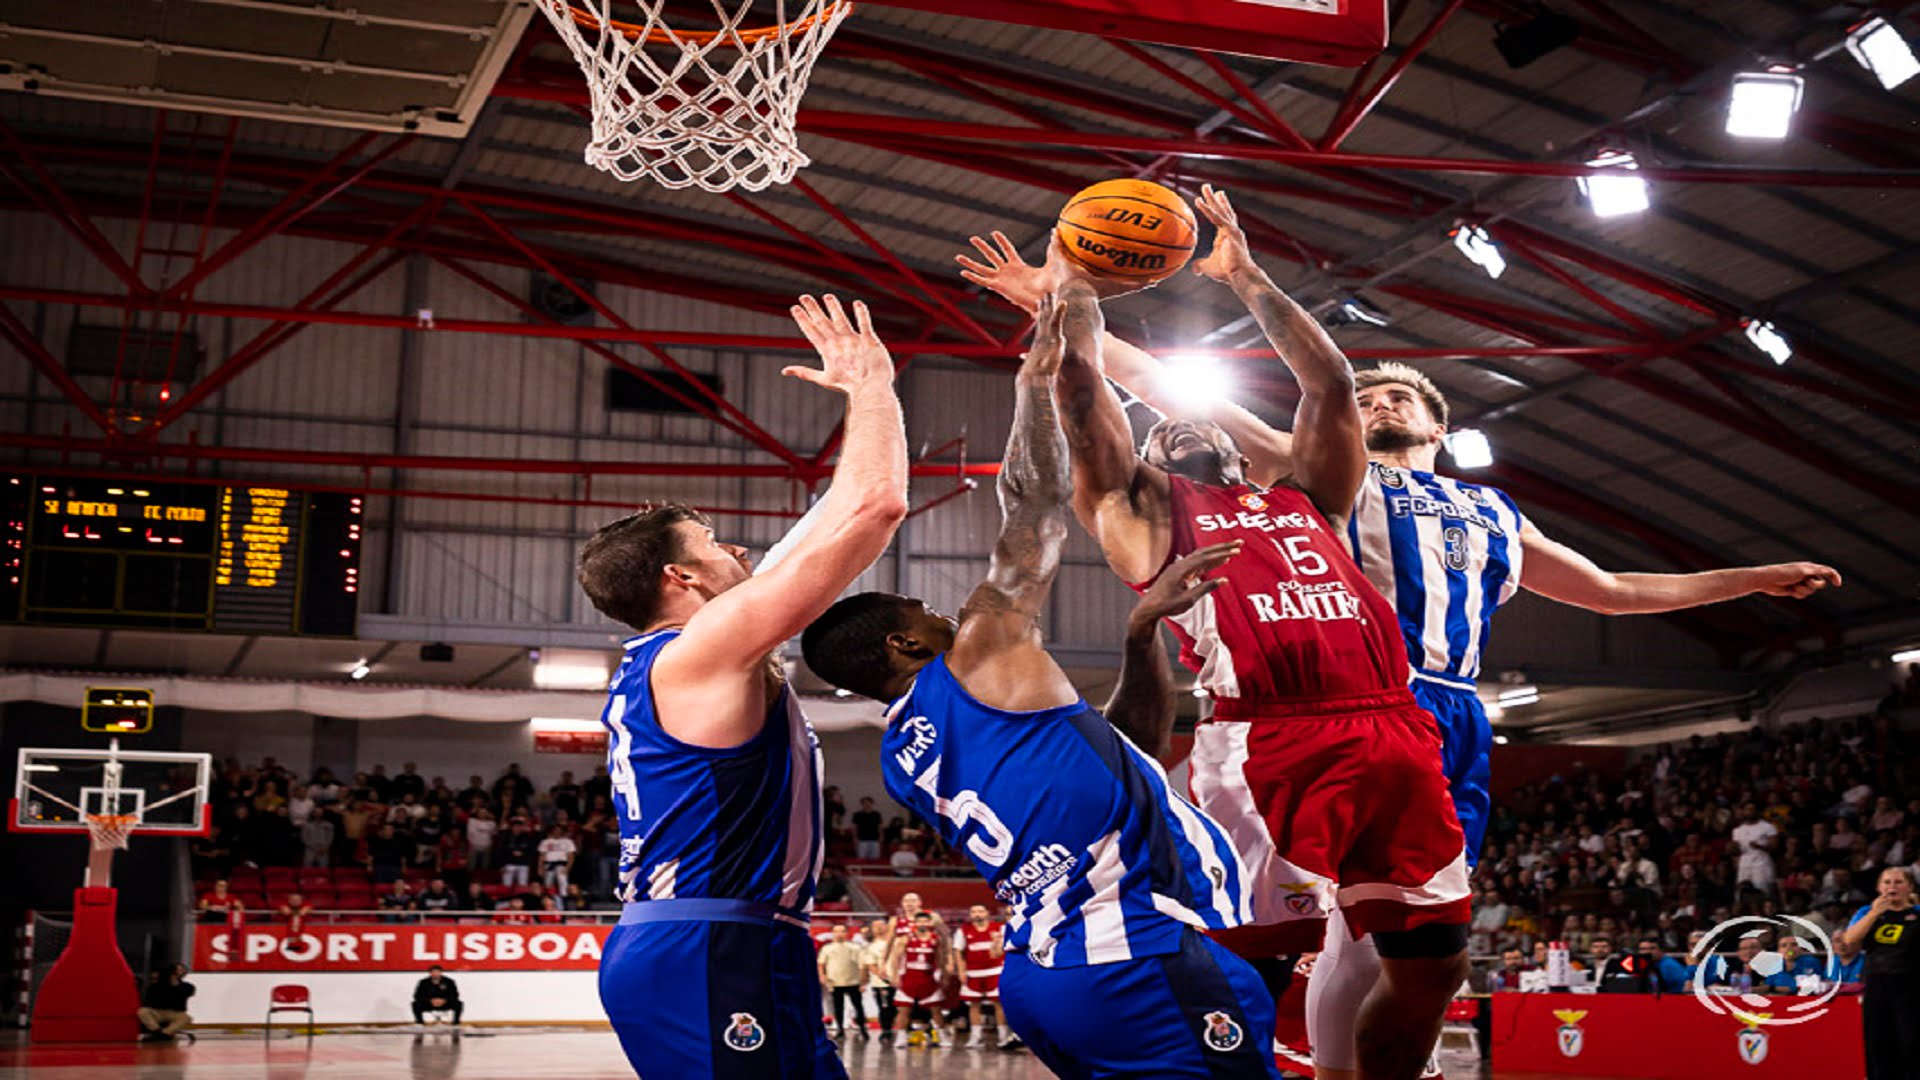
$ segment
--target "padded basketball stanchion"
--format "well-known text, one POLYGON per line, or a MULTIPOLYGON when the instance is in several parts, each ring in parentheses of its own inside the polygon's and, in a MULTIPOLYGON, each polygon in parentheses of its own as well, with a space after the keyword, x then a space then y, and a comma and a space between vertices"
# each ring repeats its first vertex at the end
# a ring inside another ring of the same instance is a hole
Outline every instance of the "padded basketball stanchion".
POLYGON ((110 887, 85 887, 75 890, 73 926, 69 942, 45 978, 34 1000, 30 1036, 34 1043, 131 1042, 141 1031, 136 1016, 140 1000, 133 973, 120 949, 116 937, 117 891, 110 887))

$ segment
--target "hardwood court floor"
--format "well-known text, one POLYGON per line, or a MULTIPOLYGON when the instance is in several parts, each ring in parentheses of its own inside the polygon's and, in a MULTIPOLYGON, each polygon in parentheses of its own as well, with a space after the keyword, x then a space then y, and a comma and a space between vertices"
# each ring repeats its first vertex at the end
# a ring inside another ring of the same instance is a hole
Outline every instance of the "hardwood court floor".
MULTIPOLYGON (((613 1036, 604 1030, 532 1032, 480 1028, 457 1040, 445 1035, 416 1036, 408 1032, 349 1033, 264 1040, 257 1035, 206 1034, 192 1046, 32 1046, 15 1033, 0 1043, 0 1080, 384 1080, 634 1080, 613 1036)), ((877 1043, 854 1043, 845 1055, 853 1078, 914 1078, 918 1080, 1042 1080, 1050 1075, 1031 1055, 987 1049, 882 1049, 877 1043)), ((1448 1080, 1484 1080, 1489 1075, 1469 1058, 1446 1059, 1448 1080)))

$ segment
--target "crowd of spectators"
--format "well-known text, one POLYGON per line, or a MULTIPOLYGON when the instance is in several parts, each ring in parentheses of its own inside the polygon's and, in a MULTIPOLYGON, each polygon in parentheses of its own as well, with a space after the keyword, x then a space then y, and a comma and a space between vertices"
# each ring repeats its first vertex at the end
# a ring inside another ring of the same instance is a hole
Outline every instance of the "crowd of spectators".
MULTIPOLYGON (((1490 975, 1500 989, 1517 989, 1522 973, 1546 968, 1549 942, 1565 943, 1575 971, 1590 971, 1601 990, 1678 990, 1695 972, 1687 957, 1707 931, 1736 916, 1800 916, 1837 940, 1857 909, 1872 899, 1875 877, 1882 867, 1920 867, 1920 761, 1885 705, 1869 717, 1808 722, 1665 744, 1637 757, 1620 776, 1582 770, 1497 797, 1483 857, 1474 876, 1473 953, 1501 958, 1490 975)), ((1800 956, 1786 936, 1764 933, 1737 941, 1739 953, 1708 959, 1714 982, 1789 987, 1814 964, 1824 969, 1828 958, 1800 956), (1746 952, 1785 956, 1787 970, 1746 970, 1746 952)), ((1857 967, 1857 957, 1841 952, 1840 971, 1857 967)))
POLYGON ((851 814, 838 786, 828 786, 823 793, 828 859, 866 868, 885 863, 900 875, 911 875, 923 869, 933 871, 969 867, 968 860, 945 843, 936 831, 902 814, 884 815, 873 796, 861 796, 851 814))

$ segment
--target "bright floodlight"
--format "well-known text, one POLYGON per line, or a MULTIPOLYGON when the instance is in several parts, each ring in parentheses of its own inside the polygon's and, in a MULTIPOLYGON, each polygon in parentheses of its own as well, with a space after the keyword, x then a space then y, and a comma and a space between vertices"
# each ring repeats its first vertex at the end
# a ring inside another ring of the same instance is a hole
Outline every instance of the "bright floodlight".
POLYGON ((1746 336, 1753 345, 1779 365, 1784 365, 1793 354, 1792 344, 1769 322, 1750 318, 1744 324, 1746 336))
POLYGON ((1893 89, 1920 72, 1920 59, 1899 32, 1882 18, 1875 17, 1848 31, 1846 42, 1849 52, 1880 81, 1885 89, 1893 89))
POLYGON ((1639 167, 1632 154, 1626 151, 1606 151, 1585 163, 1592 167, 1610 169, 1618 171, 1579 177, 1577 183, 1580 191, 1587 198, 1594 213, 1603 218, 1645 211, 1650 204, 1646 181, 1631 172, 1639 167))
POLYGON ((532 672, 532 680, 536 688, 551 690, 604 690, 609 679, 605 655, 591 650, 549 648, 541 650, 532 672))
POLYGON ((1510 744, 1510 738, 1505 735, 1496 735, 1494 739, 1495 745, 1506 745, 1510 744))
POLYGON ((1167 359, 1159 377, 1160 389, 1180 412, 1202 412, 1229 399, 1232 391, 1230 375, 1215 356, 1203 354, 1174 355, 1167 359))
POLYGON ((1799 107, 1804 93, 1804 77, 1793 72, 1748 72, 1734 75, 1724 130, 1733 135, 1757 138, 1782 139, 1788 134, 1792 117, 1799 107))
POLYGON ((1452 234, 1456 248, 1471 262, 1486 271, 1491 278, 1497 279, 1503 274, 1507 264, 1503 254, 1484 228, 1478 225, 1464 224, 1455 229, 1452 234))
POLYGON ((362 680, 366 678, 370 675, 371 669, 369 664, 364 660, 360 660, 349 672, 350 678, 356 681, 362 680))
POLYGON ((1536 703, 1540 698, 1540 693, 1537 687, 1532 685, 1503 688, 1498 695, 1497 704, 1504 709, 1536 703))
POLYGON ((1462 429, 1447 435, 1447 445, 1455 465, 1461 468, 1483 468, 1491 465, 1494 459, 1490 443, 1484 432, 1474 429, 1462 429))
POLYGON ((1893 654, 1891 658, 1892 662, 1897 664, 1901 663, 1920 662, 1920 648, 1901 650, 1893 654))

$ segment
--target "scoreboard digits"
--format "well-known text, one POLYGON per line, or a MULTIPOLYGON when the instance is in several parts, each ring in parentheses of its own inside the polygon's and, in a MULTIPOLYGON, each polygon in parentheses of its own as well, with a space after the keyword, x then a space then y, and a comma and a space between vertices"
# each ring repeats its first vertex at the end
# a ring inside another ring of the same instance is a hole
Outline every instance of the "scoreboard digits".
POLYGON ((88 477, 0 475, 0 622, 278 634, 352 635, 355 631, 361 498, 260 486, 195 485, 88 477))

